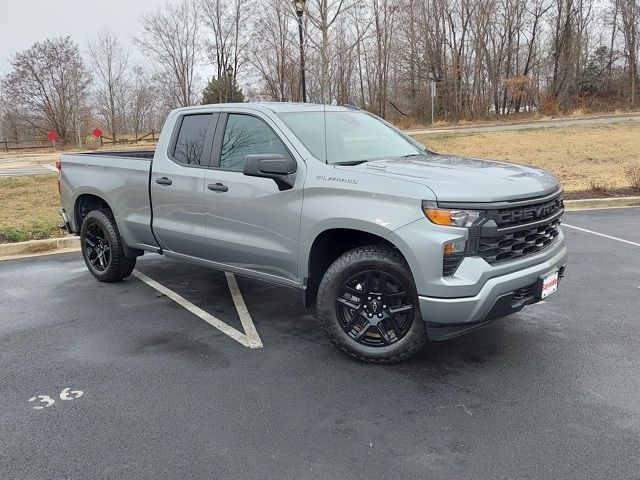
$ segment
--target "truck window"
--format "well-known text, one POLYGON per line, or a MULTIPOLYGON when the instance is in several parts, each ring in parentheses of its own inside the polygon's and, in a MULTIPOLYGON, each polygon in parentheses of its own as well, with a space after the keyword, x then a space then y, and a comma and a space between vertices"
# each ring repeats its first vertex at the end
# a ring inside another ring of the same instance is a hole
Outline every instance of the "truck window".
POLYGON ((225 130, 220 160, 220 168, 228 170, 243 171, 244 157, 251 154, 279 154, 288 157, 289 155, 285 146, 271 128, 261 120, 253 116, 238 114, 229 114, 225 130))
POLYGON ((203 159, 202 157, 205 141, 212 115, 210 114, 200 114, 196 115, 187 115, 183 117, 173 150, 172 155, 173 160, 180 164, 201 166, 199 165, 208 164, 208 159, 203 159))

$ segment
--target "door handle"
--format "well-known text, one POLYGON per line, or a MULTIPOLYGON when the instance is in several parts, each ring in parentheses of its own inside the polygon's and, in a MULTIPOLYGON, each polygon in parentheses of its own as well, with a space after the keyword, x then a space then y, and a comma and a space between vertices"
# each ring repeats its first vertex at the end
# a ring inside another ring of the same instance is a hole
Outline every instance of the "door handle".
POLYGON ((156 178, 155 182, 158 184, 163 185, 170 185, 172 184, 172 180, 166 177, 159 177, 161 178, 156 178))
POLYGON ((212 184, 208 184, 207 188, 212 191, 227 192, 228 190, 228 186, 224 185, 223 184, 218 182, 219 183, 212 184))

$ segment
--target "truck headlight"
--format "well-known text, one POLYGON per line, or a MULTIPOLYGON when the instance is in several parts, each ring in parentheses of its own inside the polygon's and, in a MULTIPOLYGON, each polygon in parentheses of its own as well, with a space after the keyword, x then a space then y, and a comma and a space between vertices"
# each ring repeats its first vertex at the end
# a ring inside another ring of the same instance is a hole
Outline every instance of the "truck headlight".
POLYGON ((464 227, 468 228, 472 226, 476 220, 480 218, 482 211, 473 210, 449 209, 438 208, 431 202, 423 202, 423 211, 426 217, 433 223, 439 225, 447 226, 464 227))

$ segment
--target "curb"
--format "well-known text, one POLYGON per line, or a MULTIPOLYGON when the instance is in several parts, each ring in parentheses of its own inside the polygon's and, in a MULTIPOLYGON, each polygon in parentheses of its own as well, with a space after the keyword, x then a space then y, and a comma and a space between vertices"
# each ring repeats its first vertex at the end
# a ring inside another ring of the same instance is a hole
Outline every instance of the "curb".
POLYGON ((65 237, 12 243, 0 244, 0 261, 51 253, 61 253, 74 251, 78 251, 80 247, 79 237, 73 236, 67 236, 65 237))
POLYGON ((615 208, 635 206, 640 206, 640 196, 635 196, 631 197, 623 197, 605 198, 591 199, 569 200, 564 200, 565 210, 568 211, 590 210, 597 209, 615 208))

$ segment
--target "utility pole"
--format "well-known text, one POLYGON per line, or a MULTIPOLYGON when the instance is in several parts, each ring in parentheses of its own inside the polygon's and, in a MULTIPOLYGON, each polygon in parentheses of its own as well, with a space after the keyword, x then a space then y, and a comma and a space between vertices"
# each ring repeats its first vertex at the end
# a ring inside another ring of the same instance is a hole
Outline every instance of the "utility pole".
POLYGON ((306 94, 305 63, 304 47, 303 28, 303 16, 306 0, 293 0, 293 4, 298 18, 299 36, 300 60, 300 74, 301 94, 302 102, 306 103, 307 99, 306 94))
POLYGON ((436 82, 432 80, 430 83, 431 108, 431 123, 433 126, 434 122, 435 99, 436 95, 436 82))

